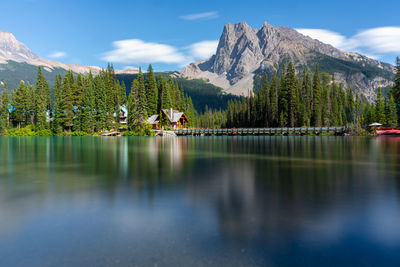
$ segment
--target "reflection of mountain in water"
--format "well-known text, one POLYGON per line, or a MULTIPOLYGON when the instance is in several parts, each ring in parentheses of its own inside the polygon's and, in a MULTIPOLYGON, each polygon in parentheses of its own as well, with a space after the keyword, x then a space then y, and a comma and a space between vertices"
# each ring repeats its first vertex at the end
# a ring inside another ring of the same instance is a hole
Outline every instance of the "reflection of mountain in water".
POLYGON ((89 236, 87 241, 99 248, 106 247, 109 253, 129 252, 129 245, 139 244, 143 264, 157 251, 158 259, 169 259, 172 248, 185 254, 165 262, 178 264, 194 258, 200 259, 199 265, 209 263, 203 255, 212 255, 215 265, 229 264, 238 260, 244 265, 264 265, 271 262, 278 265, 293 265, 301 258, 303 265, 312 264, 323 265, 327 259, 337 259, 337 266, 344 261, 358 265, 358 259, 365 259, 373 265, 379 263, 382 249, 389 260, 396 260, 400 246, 400 204, 399 200, 400 142, 392 138, 293 137, 126 138, 9 138, 0 138, 0 236, 20 230, 34 218, 48 223, 54 215, 69 226, 71 221, 78 230, 83 229, 89 236), (75 222, 95 221, 98 228, 75 222), (109 239, 95 239, 98 230, 109 239), (118 244, 110 248, 112 242, 118 244), (316 255, 316 251, 324 252, 316 255))

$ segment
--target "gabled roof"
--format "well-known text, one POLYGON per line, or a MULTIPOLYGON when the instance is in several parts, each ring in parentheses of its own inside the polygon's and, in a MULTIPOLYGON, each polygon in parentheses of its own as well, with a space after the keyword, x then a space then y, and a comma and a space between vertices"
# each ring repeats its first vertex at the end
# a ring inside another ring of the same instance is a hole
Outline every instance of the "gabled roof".
POLYGON ((174 123, 178 122, 178 120, 185 114, 182 112, 180 112, 176 110, 170 109, 162 109, 163 113, 167 116, 170 122, 174 123))
POLYGON ((154 114, 156 115, 151 115, 153 116, 149 117, 147 121, 148 123, 154 125, 152 124, 156 124, 160 121, 157 120, 159 116, 158 114, 154 114))

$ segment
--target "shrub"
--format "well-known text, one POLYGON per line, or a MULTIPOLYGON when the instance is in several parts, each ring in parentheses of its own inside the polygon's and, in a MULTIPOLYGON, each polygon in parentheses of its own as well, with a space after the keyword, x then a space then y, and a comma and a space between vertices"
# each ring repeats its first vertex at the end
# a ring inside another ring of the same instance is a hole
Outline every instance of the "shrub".
POLYGON ((131 131, 127 131, 122 134, 125 136, 150 136, 154 135, 154 132, 152 131, 152 127, 150 124, 146 123, 145 123, 131 131))

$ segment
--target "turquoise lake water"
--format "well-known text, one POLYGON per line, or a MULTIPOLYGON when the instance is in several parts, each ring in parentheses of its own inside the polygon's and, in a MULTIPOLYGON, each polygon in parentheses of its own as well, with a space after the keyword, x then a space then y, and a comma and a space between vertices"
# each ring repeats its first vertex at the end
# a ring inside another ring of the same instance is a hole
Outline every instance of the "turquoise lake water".
POLYGON ((149 137, 0 137, 0 266, 398 266, 400 261, 400 138, 348 137, 237 137, 185 137, 171 138, 149 137))

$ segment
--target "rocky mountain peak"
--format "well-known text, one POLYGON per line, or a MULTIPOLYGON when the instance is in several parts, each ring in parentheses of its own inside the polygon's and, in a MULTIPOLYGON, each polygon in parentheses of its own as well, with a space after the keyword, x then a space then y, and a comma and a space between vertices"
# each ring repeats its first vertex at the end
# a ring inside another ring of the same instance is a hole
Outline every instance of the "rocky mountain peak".
POLYGON ((4 62, 4 61, 8 60, 23 61, 31 59, 37 59, 38 57, 26 46, 22 43, 18 41, 12 33, 5 31, 0 31, 0 61, 4 62))
POLYGON ((393 74, 393 66, 353 53, 346 53, 332 46, 306 36, 289 27, 277 27, 265 22, 259 30, 251 28, 245 21, 235 24, 227 23, 224 27, 216 53, 208 60, 191 64, 181 71, 182 76, 189 78, 205 78, 215 85, 222 87, 226 92, 239 95, 246 94, 253 89, 253 76, 264 72, 271 73, 282 65, 292 61, 297 69, 305 68, 313 71, 316 65, 320 65, 320 69, 341 78, 337 81, 345 85, 350 84, 353 88, 369 92, 364 94, 368 97, 373 95, 374 89, 380 86, 384 87, 390 84, 390 78, 393 74))

